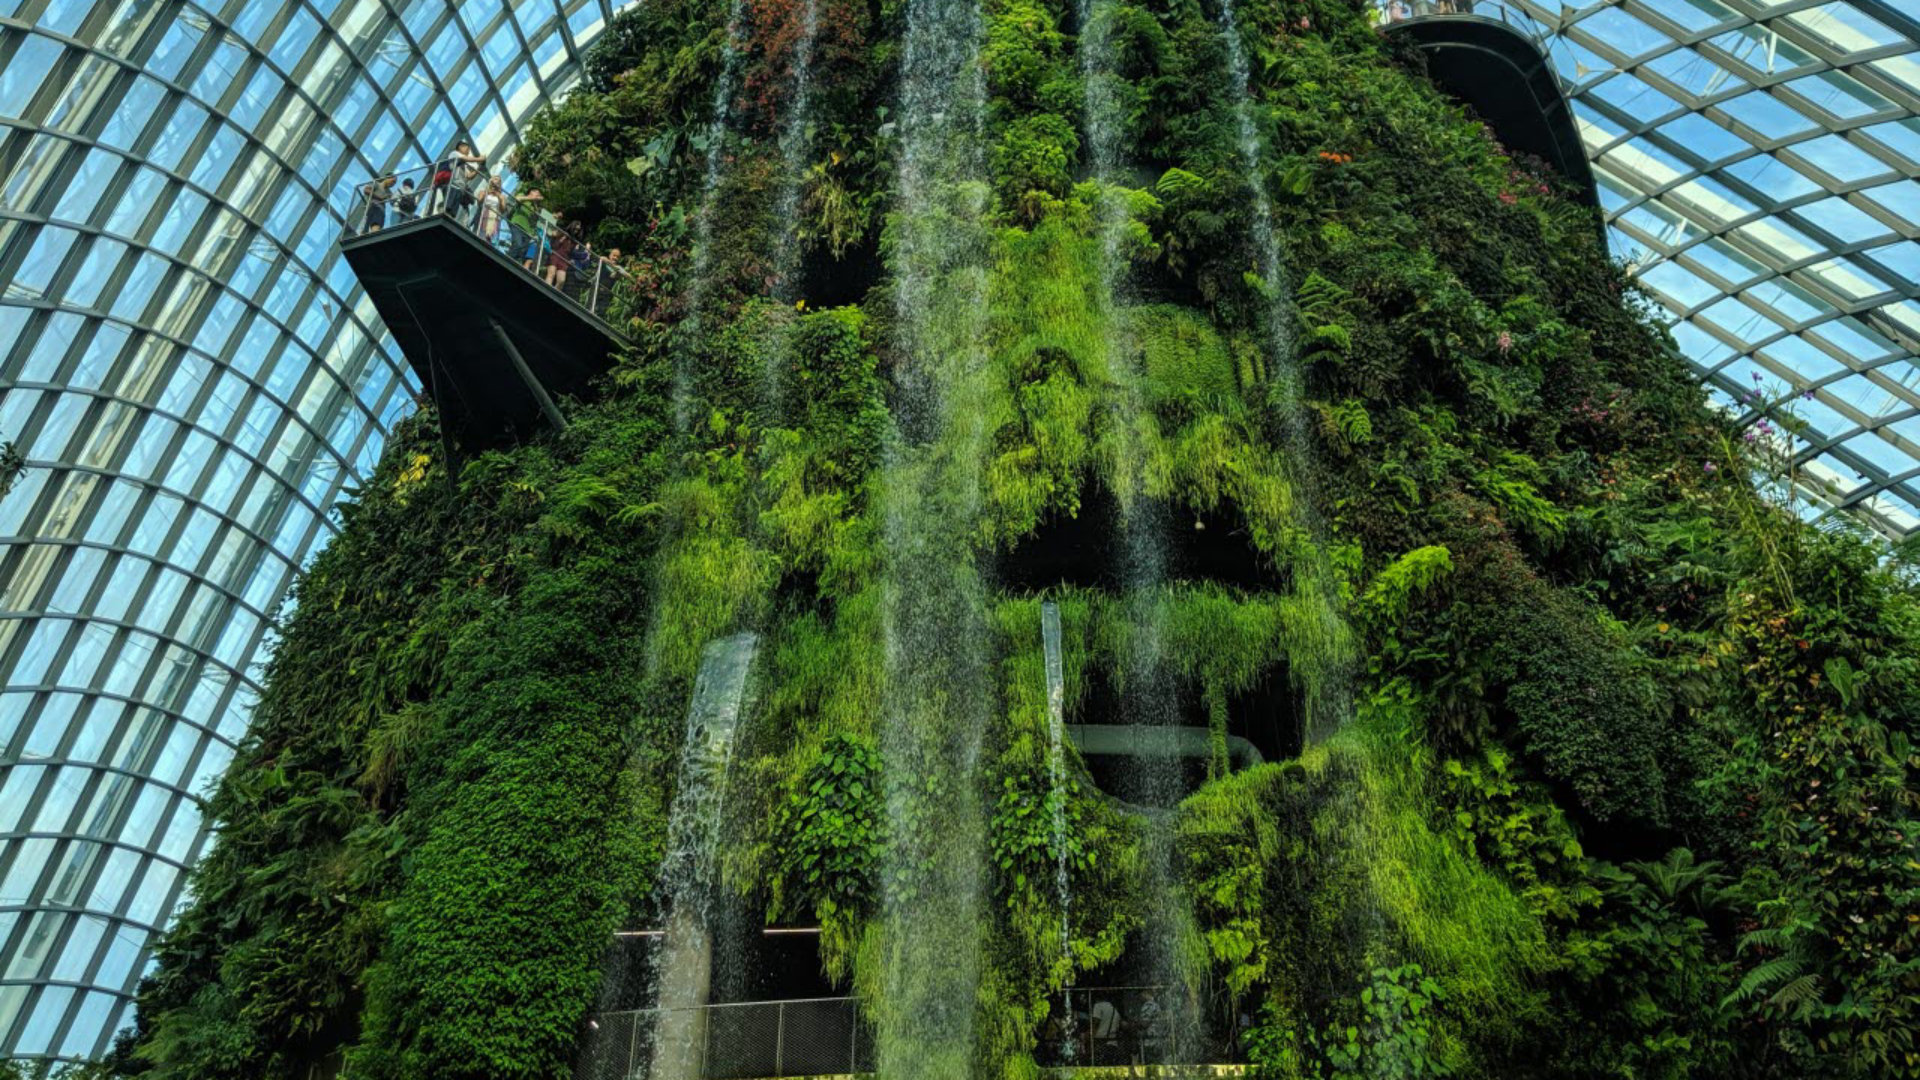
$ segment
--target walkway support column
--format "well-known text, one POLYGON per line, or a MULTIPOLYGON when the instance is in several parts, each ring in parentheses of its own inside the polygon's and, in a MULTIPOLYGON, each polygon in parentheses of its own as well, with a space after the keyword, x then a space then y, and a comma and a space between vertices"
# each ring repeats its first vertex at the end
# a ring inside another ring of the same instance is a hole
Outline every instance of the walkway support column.
POLYGON ((567 422, 555 403, 535 375, 515 344, 496 319, 489 316, 489 324, 497 340, 508 356, 518 375, 537 402, 542 413, 557 432, 564 433, 568 427, 567 422))

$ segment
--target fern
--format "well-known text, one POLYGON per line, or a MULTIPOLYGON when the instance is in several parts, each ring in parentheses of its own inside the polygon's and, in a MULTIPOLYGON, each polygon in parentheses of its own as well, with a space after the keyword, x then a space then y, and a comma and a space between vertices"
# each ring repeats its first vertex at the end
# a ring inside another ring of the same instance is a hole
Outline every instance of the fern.
POLYGON ((1787 1011, 1801 1013, 1819 1001, 1820 977, 1812 973, 1802 974, 1783 985, 1768 998, 1769 1004, 1787 1011))
POLYGON ((1304 336, 1301 351, 1302 362, 1309 362, 1320 359, 1341 359, 1351 352, 1353 345, 1351 332, 1344 324, 1347 305, 1354 297, 1350 291, 1315 271, 1309 274, 1295 292, 1296 311, 1304 336))
POLYGON ((1417 595, 1423 593, 1453 571, 1454 565, 1449 550, 1443 545, 1430 545, 1405 553, 1376 575, 1365 596, 1365 603, 1370 613, 1382 621, 1389 622, 1397 620, 1403 615, 1410 600, 1417 595))
POLYGON ((1776 985, 1812 977, 1807 974, 1807 961, 1801 956, 1788 954, 1765 961, 1749 971, 1732 993, 1723 1000, 1723 1004, 1745 1004, 1776 985))
POLYGON ((1522 531, 1550 545, 1558 545, 1566 532, 1566 517, 1562 511, 1539 493, 1533 485, 1524 480, 1507 477, 1496 470, 1482 475, 1479 482, 1480 488, 1511 522, 1522 531))
POLYGON ((1721 863, 1715 861, 1695 862, 1693 854, 1688 848, 1674 848, 1660 861, 1644 861, 1628 863, 1627 868, 1641 878, 1661 898, 1670 903, 1689 901, 1702 911, 1717 907, 1722 899, 1726 876, 1720 872, 1721 863))
POLYGON ((620 488, 598 476, 589 475, 571 478, 555 486, 548 511, 536 524, 540 530, 561 539, 577 542, 585 540, 595 523, 609 520, 628 509, 620 488))

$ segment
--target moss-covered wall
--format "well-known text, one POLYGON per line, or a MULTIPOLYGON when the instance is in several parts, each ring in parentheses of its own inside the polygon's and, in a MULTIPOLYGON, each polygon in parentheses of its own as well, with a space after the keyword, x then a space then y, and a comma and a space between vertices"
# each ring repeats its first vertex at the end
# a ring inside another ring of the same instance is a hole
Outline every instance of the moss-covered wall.
POLYGON ((360 1080, 560 1077, 594 1002, 611 932, 660 919, 656 882, 687 699, 703 644, 743 628, 762 634, 761 696, 737 753, 722 870, 753 915, 822 926, 820 965, 885 1022, 898 950, 885 915, 929 881, 897 857, 958 787, 979 806, 975 1018, 955 1074, 1025 1077, 1062 987, 1090 979, 1170 925, 1185 987, 1265 1074, 1280 1077, 1920 1077, 1920 863, 1913 858, 1920 626, 1907 566, 1843 528, 1811 530, 1749 483, 1775 459, 1716 419, 1578 206, 1434 91, 1347 0, 1243 0, 1234 12, 1250 79, 1235 87, 1219 8, 1187 0, 984 0, 976 49, 984 84, 979 178, 942 174, 941 221, 899 213, 904 33, 921 0, 658 0, 618 19, 582 90, 534 124, 518 165, 634 271, 619 312, 637 343, 563 434, 480 455, 450 473, 430 413, 408 420, 298 591, 249 741, 212 802, 221 842, 195 873, 196 900, 165 939, 123 1067, 159 1078, 290 1078, 337 1051, 360 1080), (1052 787, 1038 597, 994 578, 1096 505, 1116 507, 1114 547, 1239 549, 1252 571, 1229 583, 1181 570, 1059 587, 1069 720, 1091 721, 1098 694, 1142 694, 1144 654, 1222 731, 1247 723, 1228 703, 1277 682, 1320 724, 1301 756, 1228 775, 1224 758, 1170 822, 1171 894, 1152 889, 1155 823, 1099 792, 1079 761, 1052 787), (901 582, 927 577, 970 627, 967 701, 901 700, 901 582), (897 766, 901 716, 946 724, 979 716, 974 772, 909 778, 897 766), (900 277, 930 235, 952 240, 913 288, 900 277), (1054 869, 1064 857, 1071 883, 1065 951, 1054 869), (906 416, 931 382, 942 396, 938 422, 906 416), (1251 175, 1239 141, 1244 108, 1258 147, 1251 175))

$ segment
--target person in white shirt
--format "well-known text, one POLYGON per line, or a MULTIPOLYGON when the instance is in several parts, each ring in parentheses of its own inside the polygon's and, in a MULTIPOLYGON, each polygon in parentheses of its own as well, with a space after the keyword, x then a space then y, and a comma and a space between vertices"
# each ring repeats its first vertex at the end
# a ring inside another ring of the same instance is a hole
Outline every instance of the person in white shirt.
POLYGON ((1111 1000, 1103 998, 1093 1003, 1090 1014, 1090 1036, 1092 1043, 1093 1064, 1105 1064, 1118 1063, 1113 1061, 1121 1029, 1122 1017, 1119 1010, 1111 1000))

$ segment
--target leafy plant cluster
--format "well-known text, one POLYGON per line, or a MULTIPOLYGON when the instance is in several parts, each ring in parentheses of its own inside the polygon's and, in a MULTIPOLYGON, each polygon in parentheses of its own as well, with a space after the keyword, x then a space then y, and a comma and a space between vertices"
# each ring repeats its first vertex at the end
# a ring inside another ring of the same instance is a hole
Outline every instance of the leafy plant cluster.
POLYGON ((896 854, 964 824, 930 812, 972 785, 987 901, 964 939, 980 960, 970 1072, 1029 1077, 1064 987, 1099 979, 1167 927, 1202 1019, 1268 1076, 1920 1077, 1920 864, 1913 855, 1920 632, 1911 565, 1842 525, 1813 529, 1750 481, 1775 463, 1716 418, 1578 205, 1422 80, 1418 60, 1346 0, 1246 0, 1234 7, 1252 77, 1233 86, 1216 8, 1159 0, 1095 4, 1091 26, 1060 0, 989 0, 981 7, 982 181, 955 181, 978 213, 927 293, 940 312, 984 296, 980 323, 937 322, 933 357, 897 302, 908 227, 895 204, 904 3, 815 3, 757 0, 729 6, 666 0, 623 13, 590 57, 585 88, 533 122, 519 167, 635 271, 620 307, 635 345, 559 433, 447 461, 429 413, 407 421, 298 589, 248 742, 210 804, 221 841, 194 874, 195 901, 167 936, 118 1069, 160 1078, 292 1078, 337 1060, 354 1080, 562 1076, 600 992, 611 933, 659 924, 668 898, 658 880, 689 698, 704 645, 744 629, 760 636, 759 663, 728 786, 720 880, 766 922, 819 920, 822 973, 879 1012, 891 950, 882 909, 919 899, 927 879, 896 854), (1039 605, 1059 605, 1066 723, 1106 723, 1157 684, 1216 741, 1206 782, 1162 822, 1102 792, 1069 739, 1058 785, 1039 605), (896 583, 911 570, 980 617, 978 692, 949 711, 899 708, 896 583), (995 584, 993 569, 1044 557, 1067 525, 1154 528, 1169 564, 1152 586, 995 584), (1234 769, 1224 741, 1251 729, 1253 691, 1276 685, 1300 716, 1345 716, 1281 761, 1234 769), (897 751, 903 722, 979 717, 977 775, 914 769, 897 751), (1110 102, 1121 165, 1094 176, 1087 108, 1110 102), (1288 280, 1263 281, 1255 211, 1265 194, 1288 280), (927 378, 951 395, 946 425, 902 420, 927 378), (1239 144, 1243 108, 1260 145, 1250 173, 1239 144), (901 539, 915 513, 942 529, 901 539), (1163 853, 1172 887, 1146 884, 1163 853))

